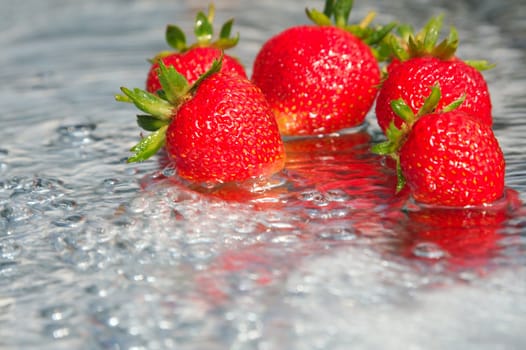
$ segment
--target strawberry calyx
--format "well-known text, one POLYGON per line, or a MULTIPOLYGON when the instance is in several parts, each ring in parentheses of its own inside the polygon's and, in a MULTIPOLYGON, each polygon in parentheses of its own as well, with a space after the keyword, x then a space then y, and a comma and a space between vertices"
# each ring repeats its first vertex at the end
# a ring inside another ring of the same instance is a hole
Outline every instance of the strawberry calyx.
MULTIPOLYGON (((167 44, 177 52, 182 53, 196 47, 210 47, 225 50, 236 46, 239 40, 239 32, 232 36, 232 30, 234 19, 230 19, 222 25, 217 38, 214 41, 214 28, 213 24, 215 16, 215 6, 210 4, 206 15, 202 10, 197 13, 194 24, 194 34, 196 39, 195 43, 188 45, 186 34, 179 26, 171 24, 167 25, 165 33, 165 37, 167 44)), ((149 62, 153 63, 159 61, 160 59, 173 53, 173 51, 167 50, 159 53, 149 62)))
POLYGON ((384 60, 388 57, 384 54, 383 42, 384 38, 395 28, 397 24, 393 22, 383 26, 370 27, 372 22, 377 14, 373 11, 369 12, 363 20, 357 24, 353 24, 349 23, 349 18, 354 2, 353 0, 326 0, 323 12, 316 9, 312 9, 306 8, 306 13, 309 19, 316 24, 322 26, 335 26, 344 30, 352 34, 360 39, 365 43, 370 46, 377 59, 384 60))
POLYGON ((467 96, 464 95, 438 111, 436 109, 441 98, 441 91, 439 85, 437 84, 431 88, 431 92, 425 99, 423 104, 416 114, 412 110, 402 98, 391 101, 390 105, 393 110, 403 121, 400 128, 396 127, 395 122, 391 121, 385 133, 387 140, 372 146, 371 150, 374 154, 389 156, 396 162, 397 181, 396 192, 400 192, 404 187, 406 182, 400 166, 399 152, 411 131, 413 126, 420 117, 433 113, 444 113, 452 111, 460 107, 467 96))
POLYGON ((223 53, 211 66, 194 84, 190 85, 185 77, 181 74, 177 72, 173 66, 167 66, 160 60, 158 74, 162 89, 155 94, 146 91, 138 88, 132 90, 125 87, 121 87, 122 94, 115 95, 115 99, 120 102, 132 103, 141 111, 147 113, 137 115, 137 123, 143 129, 151 132, 130 149, 134 154, 128 158, 127 162, 136 162, 146 160, 155 154, 165 145, 166 133, 168 127, 173 117, 181 105, 186 101, 191 99, 202 82, 210 76, 220 71, 223 60, 223 53))
MULTIPOLYGON (((423 57, 435 57, 442 60, 450 60, 454 59, 459 45, 459 40, 458 33, 455 27, 451 25, 449 34, 439 42, 440 35, 443 25, 444 15, 439 15, 430 19, 417 34, 411 26, 406 24, 398 26, 397 30, 398 35, 390 33, 386 36, 384 41, 389 48, 393 58, 403 62, 412 58, 423 57)), ((464 62, 480 71, 491 69, 495 66, 484 60, 468 60, 464 62)))

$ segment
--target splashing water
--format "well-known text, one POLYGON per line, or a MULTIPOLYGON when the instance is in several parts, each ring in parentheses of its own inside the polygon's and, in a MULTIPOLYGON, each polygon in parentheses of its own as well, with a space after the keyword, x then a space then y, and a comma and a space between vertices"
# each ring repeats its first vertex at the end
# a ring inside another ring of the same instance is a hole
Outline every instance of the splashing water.
MULTIPOLYGON (((372 114, 363 128, 325 137, 289 139, 286 143, 288 158, 286 170, 266 183, 257 182, 219 187, 191 186, 179 180, 162 155, 142 164, 126 165, 127 149, 136 142, 140 132, 133 122, 135 111, 112 101, 119 86, 143 86, 148 66, 145 59, 163 49, 163 25, 175 22, 189 29, 197 4, 186 2, 142 1, 77 2, 53 1, 4 4, 0 22, 3 67, 14 67, 0 72, 3 83, 0 99, 3 108, 0 151, 0 348, 5 349, 375 349, 380 348, 403 349, 520 349, 526 341, 523 330, 526 326, 526 214, 523 206, 526 190, 524 143, 526 97, 523 91, 525 59, 520 36, 510 34, 523 29, 519 0, 493 11, 489 3, 474 10, 469 0, 452 4, 415 1, 356 3, 355 19, 374 6, 384 20, 424 21, 435 11, 445 12, 460 30, 462 56, 497 62, 497 68, 485 74, 492 91, 496 134, 507 158, 506 197, 489 207, 464 209, 430 208, 414 203, 406 193, 394 195, 395 171, 368 150, 379 134, 372 114)), ((273 1, 254 4, 217 0, 217 15, 234 16, 243 41, 235 51, 248 68, 260 44, 271 35, 294 23, 304 23, 302 7, 321 7, 318 2, 284 4, 273 1)))

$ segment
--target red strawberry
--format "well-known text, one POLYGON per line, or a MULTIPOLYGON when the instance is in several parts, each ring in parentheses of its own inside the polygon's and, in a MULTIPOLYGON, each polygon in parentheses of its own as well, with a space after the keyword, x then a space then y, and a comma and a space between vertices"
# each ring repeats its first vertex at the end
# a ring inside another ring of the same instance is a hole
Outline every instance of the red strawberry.
POLYGON ((395 126, 400 127, 403 121, 391 109, 390 102, 401 98, 407 103, 415 114, 422 106, 423 96, 429 96, 432 86, 439 84, 443 96, 437 108, 440 109, 465 95, 465 101, 458 109, 478 118, 487 125, 492 126, 491 102, 487 84, 479 70, 491 67, 484 61, 471 62, 463 61, 454 56, 458 43, 457 33, 454 28, 447 39, 436 45, 442 22, 442 16, 432 19, 417 36, 404 30, 404 42, 401 47, 398 39, 391 36, 391 43, 395 57, 387 68, 388 75, 381 87, 376 103, 376 115, 379 126, 385 133, 390 123, 394 120, 395 126))
POLYGON ((189 85, 185 78, 172 67, 167 67, 161 64, 159 77, 163 88, 158 96, 139 89, 131 90, 121 88, 125 95, 117 95, 117 101, 132 102, 140 109, 149 115, 138 115, 139 125, 145 129, 154 132, 140 141, 132 150, 135 154, 129 158, 129 162, 146 160, 164 145, 180 176, 192 182, 220 183, 234 181, 241 181, 256 177, 270 176, 283 168, 285 159, 284 148, 276 123, 269 106, 260 90, 248 80, 237 75, 220 72, 222 62, 216 61, 211 68, 194 85, 189 85))
MULTIPOLYGON (((192 84, 203 74, 208 70, 214 61, 222 55, 222 50, 230 48, 236 45, 239 39, 239 34, 234 37, 230 37, 233 20, 226 22, 221 29, 219 39, 212 43, 213 31, 213 21, 215 13, 214 7, 210 5, 208 16, 201 12, 197 14, 195 22, 195 35, 197 39, 197 43, 187 47, 185 34, 180 28, 174 25, 168 25, 166 29, 166 42, 177 51, 165 51, 158 54, 153 60, 146 81, 146 91, 154 93, 162 88, 158 78, 159 61, 163 62, 165 66, 172 66, 192 84)), ((244 68, 238 60, 232 56, 224 55, 223 60, 222 71, 240 75, 246 78, 247 76, 244 68)))
POLYGON ((318 26, 303 25, 289 28, 267 41, 261 49, 254 62, 252 79, 264 92, 276 116, 280 130, 285 135, 304 135, 329 133, 344 128, 356 126, 362 123, 375 98, 380 80, 380 69, 372 50, 368 45, 382 39, 393 26, 389 26, 374 32, 366 27, 372 16, 358 26, 348 25, 347 21, 353 1, 339 0, 335 1, 327 0, 324 13, 313 10, 306 10, 309 16, 318 26), (330 16, 335 18, 336 25, 332 25, 330 16))
POLYGON ((433 112, 440 100, 440 90, 434 87, 430 96, 425 100, 423 109, 415 116, 410 107, 401 100, 393 100, 392 107, 405 122, 399 130, 392 124, 387 131, 388 141, 373 148, 376 153, 391 154, 397 161, 400 177, 399 190, 407 182, 413 196, 418 202, 447 206, 463 206, 488 204, 503 196, 505 164, 503 154, 490 126, 458 109, 454 109, 462 100, 456 102, 441 112, 433 112))
POLYGON ((489 126, 461 111, 453 111, 440 114, 432 114, 421 117, 415 124, 406 141, 400 150, 400 163, 402 171, 411 189, 415 199, 422 202, 453 206, 477 205, 492 202, 502 196, 504 187, 504 157, 497 140, 489 126))

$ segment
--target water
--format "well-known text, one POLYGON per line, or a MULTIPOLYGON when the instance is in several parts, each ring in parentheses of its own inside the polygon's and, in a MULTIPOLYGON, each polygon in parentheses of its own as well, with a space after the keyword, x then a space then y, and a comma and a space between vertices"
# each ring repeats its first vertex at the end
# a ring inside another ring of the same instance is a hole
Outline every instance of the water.
MULTIPOLYGON (((288 170, 274 178, 270 187, 255 183, 234 188, 206 189, 190 188, 172 177, 161 156, 139 165, 126 165, 127 149, 136 142, 140 131, 134 124, 134 108, 112 101, 120 86, 142 86, 148 66, 146 59, 166 47, 163 41, 164 24, 176 22, 188 30, 196 10, 208 6, 205 1, 32 1, 0 2, 1 81, 0 178, 0 349, 379 349, 522 349, 526 344, 526 212, 520 201, 526 201, 525 131, 526 98, 525 9, 521 1, 492 2, 458 1, 357 1, 355 19, 375 7, 385 22, 397 18, 420 25, 430 16, 444 11, 461 33, 461 57, 489 59, 498 67, 486 73, 494 104, 495 131, 507 158, 507 198, 488 210, 434 213, 392 193, 394 174, 367 150, 379 131, 371 114, 365 128, 340 137, 288 142, 288 170)), ((261 42, 289 25, 304 23, 303 6, 321 7, 321 1, 269 1, 252 3, 230 0, 217 0, 218 23, 234 15, 242 44, 233 51, 249 68, 261 42)))

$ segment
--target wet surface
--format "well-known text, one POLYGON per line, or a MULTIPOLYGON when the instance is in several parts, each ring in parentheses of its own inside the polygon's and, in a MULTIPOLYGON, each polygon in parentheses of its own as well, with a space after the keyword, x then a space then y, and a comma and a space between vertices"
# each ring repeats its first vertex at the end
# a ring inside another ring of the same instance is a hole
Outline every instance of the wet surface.
MULTIPOLYGON (((507 160, 506 197, 485 210, 438 211, 416 205, 404 193, 394 196, 394 172, 368 150, 379 134, 373 114, 363 129, 328 138, 288 140, 288 167, 268 184, 254 183, 215 189, 193 188, 174 178, 162 155, 142 164, 125 164, 129 149, 139 138, 132 107, 114 102, 113 96, 121 85, 143 87, 148 67, 146 59, 166 47, 163 41, 164 24, 176 22, 189 31, 196 10, 207 7, 207 2, 155 0, 77 2, 55 0, 45 1, 3 2, 0 14, 1 78, 0 181, 0 348, 5 349, 492 349, 522 349, 526 343, 526 212, 521 202, 526 201, 526 122, 525 8, 519 0, 500 3, 405 1, 358 1, 353 18, 361 18, 370 8, 380 11, 379 20, 401 19, 419 26, 431 16, 444 11, 449 21, 457 26, 461 40, 460 57, 486 59, 498 65, 486 74, 494 106, 494 128, 507 160)), ((253 57, 265 39, 290 25, 304 23, 303 6, 321 7, 321 1, 268 1, 255 3, 217 0, 217 23, 234 16, 242 40, 234 52, 250 71, 253 57)))

